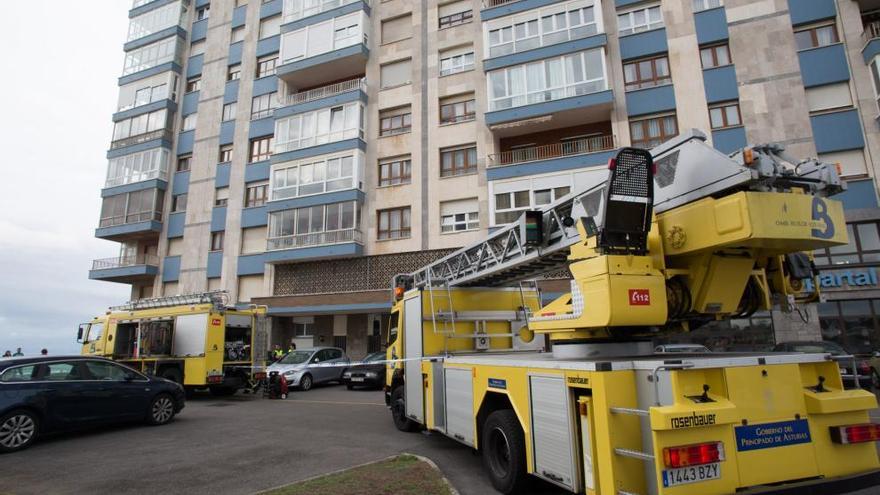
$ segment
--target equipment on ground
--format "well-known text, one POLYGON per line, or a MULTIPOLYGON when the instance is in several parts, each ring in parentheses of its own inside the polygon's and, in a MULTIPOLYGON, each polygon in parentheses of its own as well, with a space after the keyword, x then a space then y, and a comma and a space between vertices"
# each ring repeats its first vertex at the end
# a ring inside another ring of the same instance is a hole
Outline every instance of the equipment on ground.
POLYGON ((265 308, 254 306, 243 309, 228 306, 225 290, 211 292, 135 300, 119 306, 111 307, 109 311, 80 326, 77 341, 83 343, 82 354, 111 358, 135 369, 174 381, 189 389, 209 388, 214 395, 230 395, 241 389, 255 391, 265 378, 268 326, 265 308))
POLYGON ((852 359, 821 354, 701 353, 654 354, 650 338, 670 332, 687 332, 710 321, 748 316, 758 310, 798 311, 801 304, 820 300, 810 251, 847 244, 842 204, 828 197, 845 189, 835 166, 812 160, 794 162, 779 145, 757 145, 727 156, 707 145, 705 134, 692 130, 649 151, 623 147, 609 163, 605 176, 537 211, 528 211, 512 224, 413 273, 394 277, 387 357, 386 399, 398 430, 431 429, 481 451, 492 484, 503 493, 518 491, 528 473, 577 493, 597 495, 727 495, 768 486, 794 487, 845 483, 848 490, 880 482, 880 466, 874 441, 880 439, 880 426, 869 424, 868 410, 877 407, 877 399, 866 391, 845 388, 836 359, 852 359), (539 289, 562 271, 570 272, 569 291, 547 302, 539 289))

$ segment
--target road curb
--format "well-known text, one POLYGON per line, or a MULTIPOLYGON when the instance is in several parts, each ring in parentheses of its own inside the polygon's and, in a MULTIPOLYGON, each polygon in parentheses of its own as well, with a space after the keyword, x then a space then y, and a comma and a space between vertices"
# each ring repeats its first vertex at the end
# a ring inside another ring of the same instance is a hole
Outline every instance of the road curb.
POLYGON ((442 480, 449 490, 452 495, 460 495, 459 493, 435 463, 430 459, 426 457, 415 454, 408 453, 404 452, 399 455, 409 455, 415 457, 420 460, 428 464, 440 474, 442 480))

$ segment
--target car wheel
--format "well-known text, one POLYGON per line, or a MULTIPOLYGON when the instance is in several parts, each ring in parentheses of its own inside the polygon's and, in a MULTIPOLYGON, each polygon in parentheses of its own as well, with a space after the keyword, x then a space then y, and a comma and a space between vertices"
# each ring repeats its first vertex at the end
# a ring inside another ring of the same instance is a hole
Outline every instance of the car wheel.
POLYGON ((170 395, 162 393, 156 396, 151 402, 147 417, 147 422, 151 425, 162 425, 166 424, 172 420, 175 414, 174 407, 174 402, 170 395))
POLYGON ((313 380, 310 374, 304 374, 300 380, 299 388, 303 391, 307 391, 311 389, 313 385, 313 380))
POLYGON ((408 432, 414 432, 419 429, 419 425, 407 417, 405 411, 405 403, 404 390, 403 386, 399 386, 393 390, 391 396, 391 402, 390 406, 394 423, 396 428, 401 431, 408 432))
POLYGON ((526 482, 526 465, 524 435, 516 415, 511 409, 497 410, 488 416, 483 428, 482 435, 483 462, 492 484, 500 493, 509 494, 521 490, 526 482))
POLYGON ((17 410, 9 413, 0 418, 0 452, 11 452, 24 449, 34 442, 38 435, 39 431, 39 421, 36 415, 26 410, 17 410))

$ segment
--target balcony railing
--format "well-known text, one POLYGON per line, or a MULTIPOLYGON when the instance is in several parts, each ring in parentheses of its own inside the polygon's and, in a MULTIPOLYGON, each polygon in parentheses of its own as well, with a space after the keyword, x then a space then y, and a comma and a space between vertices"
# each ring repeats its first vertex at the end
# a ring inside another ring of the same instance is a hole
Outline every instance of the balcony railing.
POLYGON ((167 180, 167 172, 164 168, 134 173, 119 177, 108 177, 105 183, 105 187, 112 187, 149 180, 156 179, 167 180))
POLYGON ((148 211, 146 212, 132 213, 125 215, 120 215, 103 218, 100 219, 99 226, 101 228, 136 223, 154 220, 157 221, 162 221, 162 213, 159 211, 148 211))
POLYGON ((267 250, 277 250, 319 246, 336 244, 350 242, 363 243, 363 237, 361 231, 353 229, 330 231, 270 238, 267 240, 267 250))
POLYGON ((336 95, 359 90, 366 92, 367 87, 365 78, 359 78, 329 85, 302 92, 287 95, 286 100, 281 103, 287 106, 301 104, 336 95))
POLYGON ((865 25, 862 35, 863 42, 866 43, 872 39, 880 38, 880 21, 871 21, 865 25))
POLYGON ((158 266, 159 262, 159 257, 152 254, 137 254, 139 255, 125 256, 93 260, 92 270, 102 270, 142 265, 153 266, 158 266))
POLYGON ((161 129, 149 132, 117 140, 111 143, 111 149, 116 149, 133 145, 161 138, 170 141, 172 139, 170 131, 166 129, 161 129))
MULTIPOLYGON (((353 3, 361 0, 285 0, 283 8, 284 16, 283 21, 286 23, 314 15, 346 5, 353 3)), ((368 5, 369 5, 369 0, 362 0, 368 5)))
POLYGON ((517 149, 489 155, 488 167, 496 167, 529 162, 563 157, 609 150, 614 148, 614 136, 606 135, 568 141, 560 143, 517 149))

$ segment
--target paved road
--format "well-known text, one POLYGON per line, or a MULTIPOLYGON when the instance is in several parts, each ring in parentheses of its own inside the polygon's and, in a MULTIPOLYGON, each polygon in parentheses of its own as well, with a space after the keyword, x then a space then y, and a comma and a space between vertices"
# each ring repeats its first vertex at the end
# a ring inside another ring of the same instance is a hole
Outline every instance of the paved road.
MULTIPOLYGON (((22 494, 123 493, 249 494, 305 478, 406 452, 422 455, 433 459, 462 495, 484 495, 494 492, 482 472, 481 459, 465 447, 440 435, 408 434, 395 431, 380 391, 350 391, 338 386, 315 389, 306 393, 295 393, 286 401, 272 401, 243 396, 221 399, 198 397, 189 401, 185 410, 173 423, 162 427, 132 425, 56 437, 36 444, 28 450, 0 458, 0 493, 22 494)), ((552 487, 537 480, 534 493, 561 493, 552 487)), ((864 490, 857 495, 868 495, 877 491, 864 490)))

